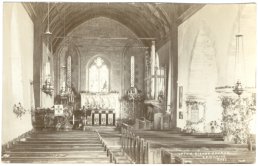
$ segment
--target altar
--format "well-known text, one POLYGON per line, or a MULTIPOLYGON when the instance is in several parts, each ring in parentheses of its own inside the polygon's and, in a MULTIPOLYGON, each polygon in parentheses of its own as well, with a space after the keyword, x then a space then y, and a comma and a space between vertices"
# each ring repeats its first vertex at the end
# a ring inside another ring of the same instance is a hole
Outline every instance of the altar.
POLYGON ((117 93, 81 93, 81 109, 83 110, 87 110, 91 111, 91 116, 87 117, 87 125, 115 125, 115 119, 119 117, 119 110, 120 106, 119 101, 119 94, 117 93))

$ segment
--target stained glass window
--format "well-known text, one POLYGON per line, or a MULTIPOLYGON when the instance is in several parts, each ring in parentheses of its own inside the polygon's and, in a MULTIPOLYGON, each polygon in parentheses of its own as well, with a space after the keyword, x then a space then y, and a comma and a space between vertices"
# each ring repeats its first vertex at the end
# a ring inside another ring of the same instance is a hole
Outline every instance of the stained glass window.
POLYGON ((109 82, 109 71, 108 67, 105 62, 101 57, 97 57, 90 66, 89 69, 89 91, 92 92, 108 92, 109 82))

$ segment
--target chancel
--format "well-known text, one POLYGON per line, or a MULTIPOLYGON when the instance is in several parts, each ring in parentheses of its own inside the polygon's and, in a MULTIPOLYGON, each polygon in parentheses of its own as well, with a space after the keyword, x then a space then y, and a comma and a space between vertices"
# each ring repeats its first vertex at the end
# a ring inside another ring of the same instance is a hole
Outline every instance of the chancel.
POLYGON ((3 59, 2 154, 1 158, 3 163, 88 163, 105 164, 109 163, 122 164, 249 164, 256 162, 256 134, 255 130, 256 108, 256 4, 252 3, 225 4, 163 3, 135 3, 45 2, 3 2, 3 59))

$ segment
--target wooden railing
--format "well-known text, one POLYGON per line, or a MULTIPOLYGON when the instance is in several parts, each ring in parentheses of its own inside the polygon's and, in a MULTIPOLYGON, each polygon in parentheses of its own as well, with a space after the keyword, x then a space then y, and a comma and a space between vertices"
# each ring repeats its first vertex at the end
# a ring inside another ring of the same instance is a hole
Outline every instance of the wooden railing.
POLYGON ((135 135, 133 131, 133 127, 124 123, 123 122, 121 129, 122 136, 121 137, 122 146, 123 152, 127 154, 132 160, 134 163, 139 164, 148 164, 149 144, 150 143, 146 142, 143 138, 139 138, 141 137, 135 135))

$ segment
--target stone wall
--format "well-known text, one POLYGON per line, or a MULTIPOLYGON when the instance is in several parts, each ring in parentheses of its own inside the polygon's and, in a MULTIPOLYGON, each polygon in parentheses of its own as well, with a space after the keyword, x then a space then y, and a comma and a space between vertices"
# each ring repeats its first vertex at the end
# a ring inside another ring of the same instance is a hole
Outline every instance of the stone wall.
MULTIPOLYGON (((136 46, 143 46, 142 43, 135 40, 130 39, 132 38, 136 38, 136 35, 126 27, 120 23, 116 21, 103 17, 100 17, 89 20, 75 28, 73 31, 68 34, 68 36, 72 37, 70 41, 77 50, 80 58, 79 63, 73 65, 73 70, 79 69, 79 74, 77 77, 73 72, 73 81, 78 80, 79 83, 74 85, 78 91, 88 91, 88 70, 87 68, 92 59, 99 56, 107 60, 110 64, 110 91, 117 91, 121 94, 123 89, 126 90, 130 87, 130 56, 133 55, 135 56, 135 84, 139 89, 143 90, 144 58, 144 48, 139 48, 136 46), (127 40, 119 38, 131 38, 127 40), (118 39, 107 39, 109 38, 116 38, 118 39), (95 39, 98 37, 103 39, 95 39)), ((63 41, 60 46, 60 48, 65 47, 72 46, 63 41)), ((62 52, 63 56, 66 54, 62 52)), ((71 59, 75 61, 77 60, 71 59)))
MULTIPOLYGON (((69 43, 64 41, 60 44, 59 51, 56 52, 55 59, 55 65, 59 67, 57 59, 58 56, 63 57, 67 54, 67 50, 68 45, 73 49, 77 50, 78 57, 73 57, 71 61, 80 62, 73 64, 72 71, 72 78, 74 86, 80 91, 88 91, 88 66, 91 61, 95 58, 99 56, 105 59, 109 62, 110 66, 110 91, 117 91, 120 95, 124 95, 130 86, 130 56, 135 55, 135 84, 138 89, 143 90, 144 82, 144 58, 145 48, 142 47, 142 43, 132 38, 138 38, 132 31, 122 24, 114 20, 108 18, 102 17, 98 17, 85 22, 77 27, 67 35, 71 37, 69 43), (109 38, 118 38, 116 39, 107 39, 109 38), (95 39, 98 37, 103 39, 95 39), (79 74, 76 76, 77 70, 79 74)), ((58 80, 58 69, 55 69, 55 87, 59 87, 57 90, 61 90, 60 89, 60 76, 58 80)))

